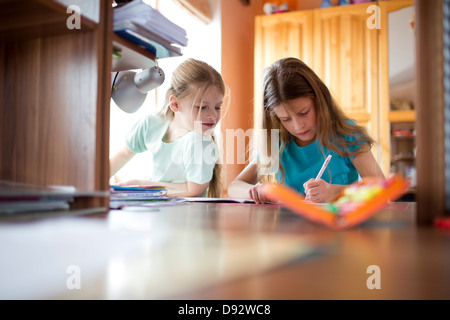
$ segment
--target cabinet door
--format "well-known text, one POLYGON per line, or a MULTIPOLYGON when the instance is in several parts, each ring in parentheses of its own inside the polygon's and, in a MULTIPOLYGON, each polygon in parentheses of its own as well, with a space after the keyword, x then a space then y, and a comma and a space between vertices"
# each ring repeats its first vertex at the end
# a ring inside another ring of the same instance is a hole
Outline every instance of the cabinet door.
POLYGON ((258 16, 256 19, 256 36, 255 40, 256 58, 255 64, 261 75, 262 70, 277 60, 286 57, 295 57, 301 59, 308 64, 312 64, 312 11, 301 11, 282 14, 277 14, 269 16, 258 16))
POLYGON ((379 144, 378 83, 378 39, 377 35, 378 29, 367 27, 367 21, 370 16, 367 12, 368 5, 351 5, 318 10, 314 10, 314 40, 315 50, 314 69, 329 88, 337 102, 348 116, 359 124, 367 128, 368 132, 376 142, 372 151, 378 162, 382 160, 382 149, 379 144))
POLYGON ((260 118, 262 111, 262 77, 264 69, 279 59, 287 57, 295 57, 300 59, 309 65, 312 65, 313 61, 312 26, 312 10, 307 11, 299 11, 287 13, 256 17, 255 24, 255 77, 254 81, 255 111, 255 125, 259 124, 260 118))
POLYGON ((378 138, 377 128, 378 124, 377 107, 378 102, 377 95, 377 76, 378 72, 377 41, 377 29, 368 29, 366 22, 369 16, 366 11, 368 5, 353 5, 319 10, 315 10, 315 30, 314 37, 315 53, 314 68, 317 73, 327 85, 339 104, 346 114, 368 128, 370 134, 376 139, 378 138))

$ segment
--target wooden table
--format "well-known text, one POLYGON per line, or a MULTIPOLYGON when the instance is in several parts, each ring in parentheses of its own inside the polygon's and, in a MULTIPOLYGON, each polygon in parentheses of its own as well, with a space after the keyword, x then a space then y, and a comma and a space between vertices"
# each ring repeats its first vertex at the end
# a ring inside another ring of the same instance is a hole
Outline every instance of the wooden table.
POLYGON ((250 299, 290 300, 305 299, 450 299, 450 230, 416 226, 415 219, 415 203, 394 202, 388 205, 368 221, 357 227, 347 230, 335 231, 312 223, 280 206, 214 203, 190 203, 167 206, 111 211, 107 214, 72 216, 41 217, 34 219, 1 219, 0 224, 0 299, 250 299))

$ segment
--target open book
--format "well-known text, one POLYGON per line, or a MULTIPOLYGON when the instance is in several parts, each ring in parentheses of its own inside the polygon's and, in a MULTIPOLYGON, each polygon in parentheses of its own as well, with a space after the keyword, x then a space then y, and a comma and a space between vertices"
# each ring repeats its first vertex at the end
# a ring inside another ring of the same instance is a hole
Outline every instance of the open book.
POLYGON ((226 198, 218 198, 198 197, 181 197, 178 199, 184 200, 188 202, 203 202, 224 203, 246 203, 255 204, 254 200, 250 199, 246 199, 226 198))

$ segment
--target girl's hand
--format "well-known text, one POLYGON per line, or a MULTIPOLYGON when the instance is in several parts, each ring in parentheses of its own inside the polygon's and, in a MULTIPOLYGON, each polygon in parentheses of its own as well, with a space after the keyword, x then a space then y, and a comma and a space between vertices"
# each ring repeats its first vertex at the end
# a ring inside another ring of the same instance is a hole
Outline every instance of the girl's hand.
POLYGON ((327 202, 332 196, 332 193, 330 189, 330 184, 326 182, 322 179, 317 180, 311 179, 304 183, 305 194, 306 194, 305 200, 308 200, 312 202, 319 203, 327 202))
POLYGON ((249 195, 252 200, 254 200, 256 204, 262 204, 269 200, 265 194, 263 188, 263 184, 258 184, 250 189, 249 191, 249 195))

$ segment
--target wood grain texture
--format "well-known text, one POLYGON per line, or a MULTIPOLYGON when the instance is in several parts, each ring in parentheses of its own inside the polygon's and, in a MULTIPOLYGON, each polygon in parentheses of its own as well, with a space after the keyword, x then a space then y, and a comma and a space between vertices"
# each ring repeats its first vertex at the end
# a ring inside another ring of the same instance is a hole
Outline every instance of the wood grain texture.
POLYGON ((183 7, 189 12, 202 21, 207 24, 211 22, 212 21, 212 17, 210 5, 208 0, 173 0, 183 7))
MULTIPOLYGON (((99 276, 83 283, 83 290, 64 290, 58 299, 151 299, 260 300, 363 299, 448 299, 450 295, 450 239, 446 230, 429 227, 417 227, 415 220, 415 203, 395 202, 388 205, 363 224, 342 232, 328 229, 301 217, 289 210, 275 206, 267 206, 195 203, 160 207, 156 215, 154 211, 127 212, 111 211, 106 217, 82 218, 84 223, 98 224, 102 227, 113 223, 116 231, 126 231, 128 237, 145 232, 149 236, 161 235, 162 230, 183 230, 182 237, 170 237, 162 243, 154 243, 154 250, 138 250, 135 255, 115 255, 99 267, 99 276), (262 257, 274 262, 291 242, 287 242, 277 250, 271 251, 272 245, 283 238, 302 241, 317 248, 308 257, 301 256, 302 243, 297 243, 295 249, 298 253, 297 259, 262 272, 254 269, 246 274, 246 256, 237 257, 237 252, 244 247, 256 262, 262 257), (372 265, 377 265, 380 269, 381 289, 369 289, 367 283, 372 274, 366 270, 372 265), (228 281, 223 277, 234 268, 239 268, 241 275, 228 281), (121 265, 118 275, 127 274, 121 282, 109 272, 116 265, 121 265), (236 248, 241 236, 247 237, 243 247, 236 248), (199 259, 192 259, 191 252, 201 252, 199 259), (164 279, 163 286, 155 287, 156 279, 164 279), (187 267, 190 271, 186 277, 180 276, 187 267), (255 239, 259 245, 255 248, 250 245, 255 239), (217 254, 209 255, 210 249, 216 249, 217 254), (190 286, 181 286, 189 280, 190 286), (190 232, 194 234, 196 238, 189 237, 190 232), (125 213, 128 219, 121 219, 125 213), (179 280, 173 280, 176 275, 179 280)), ((82 245, 89 245, 92 228, 87 228, 87 237, 79 240, 82 245)), ((137 248, 148 248, 148 238, 144 237, 137 244, 137 248)), ((50 246, 44 246, 42 251, 55 249, 50 246)), ((90 256, 90 263, 96 263, 94 257, 90 256)), ((61 240, 69 240, 70 233, 61 240)))
MULTIPOLYGON (((29 1, 30 7, 20 11, 18 1, 8 1, 10 8, 17 18, 16 24, 12 28, 12 34, 20 34, 31 30, 32 35, 8 39, 0 44, 0 126, 0 179, 43 185, 71 185, 83 192, 108 191, 109 105, 109 95, 112 43, 112 11, 109 0, 104 0, 88 3, 92 7, 95 2, 99 13, 99 24, 90 22, 91 28, 67 31, 65 6, 53 1, 29 1), (54 32, 54 21, 64 22, 65 32, 54 32), (36 9, 37 13, 31 14, 30 9, 36 9), (31 29, 41 29, 36 33, 31 29)), ((86 197, 73 204, 74 207, 99 206, 108 206, 107 197, 86 197)), ((0 35, 10 31, 0 27, 0 35)))
POLYGON ((91 14, 87 7, 92 8, 96 6, 99 7, 99 0, 91 1, 83 0, 79 0, 78 4, 86 3, 90 5, 81 8, 80 25, 81 29, 76 29, 70 30, 67 26, 67 20, 71 14, 67 12, 67 6, 55 1, 39 0, 25 0, 21 1, 15 0, 1 0, 2 9, 0 12, 0 39, 3 41, 14 41, 44 37, 52 35, 64 35, 82 31, 92 31, 97 27, 97 23, 86 17, 84 13, 91 14))
POLYGON ((442 1, 438 0, 430 2, 420 0, 415 2, 416 25, 416 39, 418 44, 416 48, 417 66, 416 72, 417 86, 417 118, 416 122, 417 130, 417 181, 418 185, 416 194, 418 205, 418 224, 431 224, 434 218, 445 214, 445 177, 444 172, 445 168, 444 129, 444 97, 443 74, 443 46, 442 1))
POLYGON ((134 69, 141 69, 150 68, 154 66, 156 58, 155 54, 124 38, 114 33, 112 34, 113 44, 113 49, 118 52, 122 57, 119 59, 114 58, 112 62, 112 71, 118 71, 134 69))
POLYGON ((3 173, 11 180, 41 184, 47 183, 56 184, 70 184, 87 190, 92 185, 93 169, 89 164, 93 162, 95 142, 96 88, 97 80, 96 55, 91 58, 96 49, 88 43, 93 43, 93 33, 85 33, 81 35, 54 37, 8 44, 6 48, 6 66, 4 75, 6 87, 3 97, 4 112, 2 120, 8 128, 3 127, 5 140, 2 144, 2 157, 12 168, 3 173), (9 159, 4 158, 9 154, 9 159))

